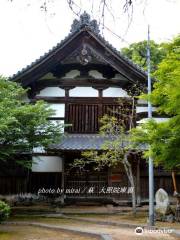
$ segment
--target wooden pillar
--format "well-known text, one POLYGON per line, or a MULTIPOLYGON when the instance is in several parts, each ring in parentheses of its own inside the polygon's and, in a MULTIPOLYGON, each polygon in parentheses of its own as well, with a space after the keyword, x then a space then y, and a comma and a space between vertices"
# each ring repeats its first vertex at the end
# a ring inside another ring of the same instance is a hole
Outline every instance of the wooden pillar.
POLYGON ((98 89, 98 95, 102 100, 103 94, 103 89, 98 89))
POLYGON ((65 188, 64 179, 64 155, 62 158, 62 166, 61 179, 61 188, 63 191, 62 195, 61 196, 61 203, 64 204, 64 186, 65 188))
POLYGON ((137 162, 136 175, 136 188, 137 202, 137 206, 140 206, 141 204, 141 193, 140 178, 140 160, 138 156, 137 162))
POLYGON ((178 192, 177 187, 176 180, 175 173, 176 172, 172 171, 172 177, 174 189, 174 193, 177 193, 178 192))
POLYGON ((108 186, 111 187, 112 185, 112 178, 111 180, 112 172, 112 167, 109 167, 108 170, 108 186))
POLYGON ((27 171, 26 180, 26 193, 30 192, 30 185, 29 187, 30 183, 30 171, 32 170, 28 169, 27 171))

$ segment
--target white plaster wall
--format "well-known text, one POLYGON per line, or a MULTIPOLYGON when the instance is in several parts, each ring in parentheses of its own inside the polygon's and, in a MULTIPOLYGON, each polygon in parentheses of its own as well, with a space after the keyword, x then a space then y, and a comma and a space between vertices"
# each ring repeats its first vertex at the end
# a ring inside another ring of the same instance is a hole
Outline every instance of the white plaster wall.
POLYGON ((96 70, 90 70, 89 73, 89 75, 97 79, 100 79, 98 78, 103 79, 104 79, 103 75, 101 74, 103 73, 101 73, 96 70))
POLYGON ((49 104, 50 107, 54 110, 55 110, 55 114, 52 116, 57 117, 64 117, 65 115, 65 104, 49 104))
POLYGON ((61 158, 58 156, 33 156, 32 172, 62 172, 62 158, 61 158))
POLYGON ((64 78, 62 79, 67 78, 74 78, 80 75, 80 71, 78 70, 72 70, 68 72, 67 72, 65 76, 61 78, 64 78))
MULTIPOLYGON (((144 107, 138 106, 136 108, 136 113, 147 112, 148 112, 148 107, 144 107)), ((156 111, 156 107, 152 107, 152 111, 156 111)))
POLYGON ((138 99, 137 103, 140 104, 147 104, 147 101, 142 99, 138 99))
POLYGON ((33 148, 33 153, 45 153, 45 151, 43 147, 41 146, 39 147, 37 147, 33 148))
POLYGON ((48 120, 56 126, 58 124, 62 124, 62 126, 61 133, 64 133, 64 125, 63 127, 64 123, 64 120, 48 120))
POLYGON ((65 90, 58 87, 48 87, 44 88, 43 91, 42 89, 38 95, 37 93, 37 96, 48 97, 64 97, 65 95, 65 90))
MULTIPOLYGON (((152 118, 158 123, 165 122, 169 120, 169 118, 152 118)), ((139 124, 144 123, 149 120, 147 119, 149 118, 144 118, 136 122, 139 124)))
POLYGON ((69 95, 71 97, 98 97, 98 90, 94 89, 91 87, 75 87, 75 88, 70 90, 69 95))
POLYGON ((110 87, 107 89, 103 90, 103 97, 129 97, 126 91, 121 88, 110 87))
POLYGON ((50 72, 46 74, 42 77, 39 79, 55 79, 57 77, 54 77, 52 73, 50 73, 50 72))

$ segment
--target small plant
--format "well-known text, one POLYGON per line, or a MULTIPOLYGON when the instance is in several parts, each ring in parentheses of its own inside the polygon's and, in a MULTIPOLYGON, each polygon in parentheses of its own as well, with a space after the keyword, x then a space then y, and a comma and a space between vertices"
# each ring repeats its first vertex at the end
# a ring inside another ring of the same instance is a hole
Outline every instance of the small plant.
POLYGON ((6 203, 0 200, 0 223, 8 218, 10 214, 10 206, 6 203))

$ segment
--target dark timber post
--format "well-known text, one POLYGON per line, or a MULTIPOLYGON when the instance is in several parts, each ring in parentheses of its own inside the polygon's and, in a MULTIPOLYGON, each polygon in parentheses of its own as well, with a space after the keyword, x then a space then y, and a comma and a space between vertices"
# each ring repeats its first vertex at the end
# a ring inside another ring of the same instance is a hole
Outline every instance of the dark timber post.
POLYGON ((64 189, 65 191, 64 186, 65 188, 64 179, 64 157, 62 157, 62 166, 61 179, 61 186, 62 192, 63 190, 61 197, 62 195, 61 199, 61 203, 64 204, 64 189))
POLYGON ((140 206, 141 204, 141 195, 140 180, 140 159, 138 158, 137 162, 136 177, 136 184, 137 198, 137 206, 140 206))

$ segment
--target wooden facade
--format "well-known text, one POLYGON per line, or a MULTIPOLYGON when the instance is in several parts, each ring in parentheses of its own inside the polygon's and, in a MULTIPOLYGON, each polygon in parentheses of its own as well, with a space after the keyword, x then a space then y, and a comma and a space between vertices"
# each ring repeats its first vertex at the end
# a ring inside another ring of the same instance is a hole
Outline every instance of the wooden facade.
MULTIPOLYGON (((39 170, 19 171, 18 168, 10 174, 0 171, 0 184, 1 194, 15 194, 26 192, 37 193, 39 188, 76 188, 87 189, 91 187, 95 187, 95 191, 92 195, 85 190, 75 194, 71 193, 67 194, 65 200, 88 199, 100 199, 104 201, 111 199, 117 199, 119 202, 130 201, 130 194, 121 192, 117 193, 109 192, 105 194, 100 191, 103 187, 128 187, 129 185, 126 175, 122 166, 112 169, 105 168, 100 172, 94 172, 91 168, 83 172, 74 172, 69 170, 69 163, 81 155, 82 150, 86 150, 91 148, 91 138, 100 140, 97 137, 100 125, 99 120, 104 114, 113 115, 120 119, 128 129, 130 120, 132 120, 135 126, 147 113, 147 103, 142 103, 137 100, 133 103, 131 95, 135 95, 146 87, 146 73, 123 56, 107 42, 101 37, 96 21, 90 19, 89 15, 85 13, 72 24, 71 32, 69 36, 46 54, 27 67, 13 76, 11 81, 17 81, 25 88, 29 88, 28 95, 28 99, 31 103, 43 99, 55 109, 57 113, 49 120, 56 120, 72 125, 65 129, 66 134, 70 136, 68 146, 59 144, 55 148, 53 153, 51 148, 51 155, 56 156, 60 156, 61 165, 61 169, 48 172, 48 158, 44 162, 43 171, 39 170), (133 119, 124 116, 122 111, 126 111, 126 115, 131 116, 132 110, 134 109, 133 119), (121 99, 120 103, 117 99, 121 99), (87 143, 82 139, 86 139, 87 143)), ((133 172, 136 180, 136 190, 139 201, 148 201, 148 177, 147 166, 145 162, 134 156, 132 159, 133 172)), ((155 190, 161 187, 172 194, 172 182, 170 173, 166 173, 157 169, 155 172, 155 190)), ((43 157, 49 155, 48 151, 46 152, 36 151, 35 155, 43 157)), ((56 158, 52 159, 52 164, 58 164, 56 158)))

